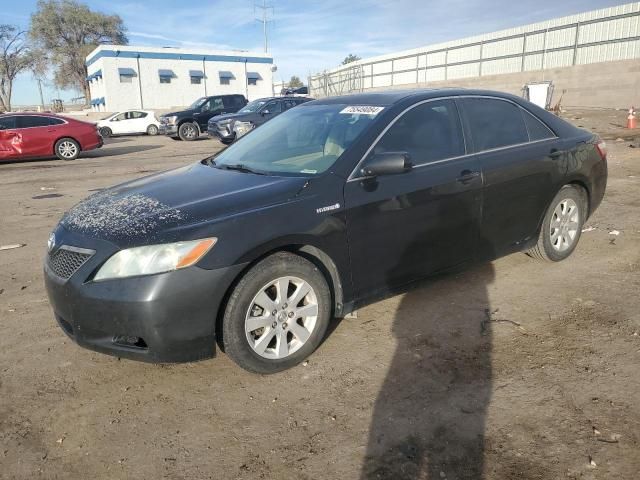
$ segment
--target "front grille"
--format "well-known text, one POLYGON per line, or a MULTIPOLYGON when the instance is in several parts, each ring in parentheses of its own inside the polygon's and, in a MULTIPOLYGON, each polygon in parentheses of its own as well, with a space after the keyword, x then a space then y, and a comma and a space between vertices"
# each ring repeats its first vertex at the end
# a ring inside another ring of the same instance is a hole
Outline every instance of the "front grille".
POLYGON ((62 246, 60 248, 48 256, 48 265, 55 275, 63 279, 68 279, 87 261, 92 257, 95 252, 91 250, 79 249, 74 247, 62 246))

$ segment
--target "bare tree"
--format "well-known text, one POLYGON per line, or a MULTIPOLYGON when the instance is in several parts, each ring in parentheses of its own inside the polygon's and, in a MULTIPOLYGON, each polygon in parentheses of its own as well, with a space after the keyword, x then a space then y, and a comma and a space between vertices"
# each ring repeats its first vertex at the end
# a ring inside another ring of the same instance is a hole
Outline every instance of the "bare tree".
POLYGON ((13 83, 17 75, 31 67, 33 59, 26 41, 26 32, 19 30, 16 26, 4 24, 0 26, 0 110, 11 111, 11 102, 13 83))
POLYGON ((84 93, 86 102, 90 100, 89 86, 86 80, 87 70, 85 63, 86 56, 97 46, 104 43, 123 44, 128 43, 123 22, 119 15, 108 15, 90 10, 88 6, 75 0, 39 0, 36 12, 31 17, 30 37, 40 49, 49 52, 49 60, 55 68, 55 84, 62 88, 74 88, 84 93))

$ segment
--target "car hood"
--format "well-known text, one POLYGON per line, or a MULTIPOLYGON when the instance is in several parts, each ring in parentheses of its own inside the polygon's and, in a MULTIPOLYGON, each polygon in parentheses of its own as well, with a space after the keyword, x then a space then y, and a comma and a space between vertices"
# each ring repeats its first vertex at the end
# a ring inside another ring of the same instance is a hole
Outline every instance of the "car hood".
POLYGON ((230 113, 228 114, 219 115, 212 117, 209 121, 209 123, 213 123, 231 119, 232 120, 242 120, 250 114, 244 113, 230 113))
POLYGON ((202 162, 136 180, 96 193, 75 206, 63 216, 61 224, 65 229, 88 236, 110 241, 121 247, 126 247, 179 240, 189 236, 188 231, 207 229, 209 224, 236 217, 240 214, 288 202, 294 199, 308 181, 303 177, 275 177, 214 168, 202 162))
POLYGON ((194 113, 194 109, 186 109, 184 110, 176 111, 163 114, 162 116, 164 117, 177 116, 188 116, 193 114, 194 113))

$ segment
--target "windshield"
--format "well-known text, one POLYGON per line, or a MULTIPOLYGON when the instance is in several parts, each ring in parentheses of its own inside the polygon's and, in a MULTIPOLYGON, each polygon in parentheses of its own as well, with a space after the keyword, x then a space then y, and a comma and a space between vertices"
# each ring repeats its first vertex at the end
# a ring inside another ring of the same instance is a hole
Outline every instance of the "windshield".
POLYGON ((201 107, 203 103, 207 100, 207 97, 201 97, 192 103, 189 107, 189 109, 195 109, 201 107))
POLYGON ((289 110, 252 131, 215 157, 213 166, 220 168, 239 167, 243 170, 269 174, 308 175, 320 174, 330 168, 347 148, 372 124, 376 114, 352 113, 354 109, 343 104, 307 105, 289 110))
POLYGON ((261 107, 267 103, 267 101, 265 100, 256 100, 249 103, 240 110, 239 109, 239 113, 250 113, 255 112, 261 107))

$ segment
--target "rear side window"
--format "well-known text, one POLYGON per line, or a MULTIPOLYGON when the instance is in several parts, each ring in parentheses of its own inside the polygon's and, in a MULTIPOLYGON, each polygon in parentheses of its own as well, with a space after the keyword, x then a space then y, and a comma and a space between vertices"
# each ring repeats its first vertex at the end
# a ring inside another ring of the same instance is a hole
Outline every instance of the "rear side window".
POLYGON ((460 156, 465 154, 464 140, 457 110, 453 101, 449 100, 440 100, 425 103, 410 110, 397 120, 381 139, 375 148, 374 153, 393 152, 407 152, 415 166, 454 157, 460 156))
POLYGON ((223 97, 223 101, 225 106, 225 108, 234 109, 240 109, 244 106, 246 102, 245 102, 243 97, 234 95, 234 96, 223 97))
POLYGON ((532 141, 545 140, 543 139, 555 138, 555 134, 543 123, 531 114, 525 110, 523 110, 524 119, 529 135, 530 140, 532 141))
POLYGON ((31 116, 17 116, 17 124, 18 128, 24 128, 43 127, 49 125, 49 117, 31 116))
POLYGON ((49 117, 49 124, 52 125, 60 125, 65 123, 62 119, 51 117, 49 117))
POLYGON ((526 143, 529 139, 521 111, 519 107, 507 101, 483 98, 465 98, 464 102, 465 110, 469 123, 472 137, 476 151, 480 151, 526 143))
POLYGON ((8 116, 0 115, 0 129, 12 129, 16 128, 16 117, 14 116, 8 116))
POLYGON ((131 112, 130 113, 130 118, 133 119, 145 118, 147 115, 148 114, 144 112, 135 111, 131 112))

